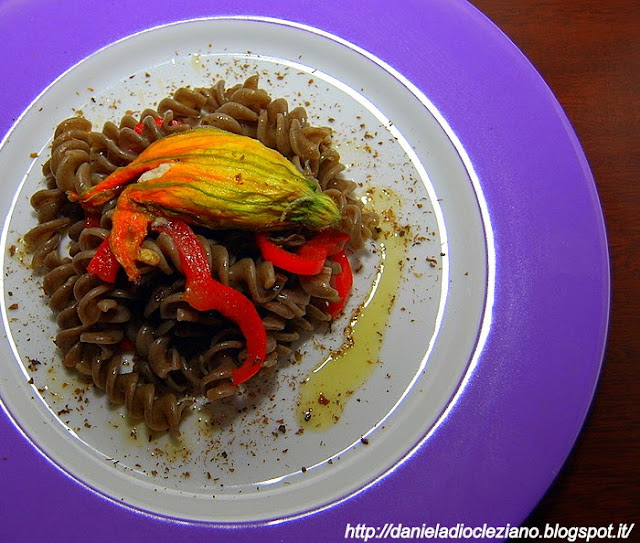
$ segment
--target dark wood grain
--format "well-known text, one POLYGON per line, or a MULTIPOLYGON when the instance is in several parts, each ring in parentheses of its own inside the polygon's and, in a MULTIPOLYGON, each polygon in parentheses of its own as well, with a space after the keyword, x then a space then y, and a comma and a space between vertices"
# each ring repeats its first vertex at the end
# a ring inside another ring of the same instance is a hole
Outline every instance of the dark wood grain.
POLYGON ((563 106, 583 146, 596 181, 607 225, 612 271, 612 304, 609 336, 602 374, 593 404, 584 428, 568 460, 552 487, 525 524, 543 528, 548 523, 564 526, 607 526, 612 523, 636 522, 630 541, 640 541, 640 110, 640 2, 636 0, 471 0, 473 4, 503 30, 537 68, 563 106))

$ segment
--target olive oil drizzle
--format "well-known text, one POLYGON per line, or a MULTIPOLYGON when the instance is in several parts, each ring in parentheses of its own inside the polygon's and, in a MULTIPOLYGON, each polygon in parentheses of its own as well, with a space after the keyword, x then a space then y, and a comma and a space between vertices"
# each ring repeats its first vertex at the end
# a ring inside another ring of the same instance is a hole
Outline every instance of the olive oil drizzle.
POLYGON ((392 308, 401 281, 406 247, 406 240, 397 226, 393 209, 398 209, 399 200, 396 195, 386 189, 371 194, 374 209, 384 207, 383 211, 377 210, 381 218, 377 243, 380 262, 371 288, 363 304, 355 310, 345 331, 342 345, 326 357, 304 380, 300 388, 298 402, 298 420, 303 428, 313 430, 326 430, 339 421, 349 400, 367 381, 380 363, 379 357, 392 308))

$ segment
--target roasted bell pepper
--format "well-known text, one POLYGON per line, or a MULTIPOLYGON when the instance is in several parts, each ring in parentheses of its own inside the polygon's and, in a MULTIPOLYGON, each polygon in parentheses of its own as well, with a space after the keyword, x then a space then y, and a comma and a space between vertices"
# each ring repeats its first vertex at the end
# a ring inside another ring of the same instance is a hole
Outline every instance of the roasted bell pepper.
POLYGON ((340 252, 349 238, 349 234, 333 231, 322 231, 306 242, 294 253, 283 248, 270 240, 266 233, 260 231, 256 235, 256 241, 264 259, 271 262, 277 267, 289 272, 304 275, 316 275, 322 271, 327 257, 340 252))
POLYGON ((100 227, 100 223, 101 215, 96 212, 87 212, 84 219, 83 226, 85 228, 100 227))
POLYGON ((118 197, 112 221, 111 249, 131 280, 135 282, 140 278, 135 262, 142 259, 140 246, 152 221, 158 216, 212 228, 233 228, 255 230, 270 230, 298 225, 320 230, 341 221, 340 211, 333 200, 319 190, 317 184, 300 173, 294 165, 278 152, 268 148, 255 139, 208 127, 201 127, 163 138, 153 143, 128 165, 116 170, 102 182, 82 194, 68 193, 71 200, 80 202, 87 211, 96 210, 113 198, 118 197))
POLYGON ((345 304, 353 286, 353 276, 349 260, 344 249, 331 257, 332 260, 341 266, 341 271, 332 277, 331 283, 338 293, 340 297, 340 301, 336 302, 328 302, 327 311, 332 317, 336 317, 342 310, 345 304))
POLYGON ((115 283, 120 266, 113 253, 110 246, 109 238, 105 238, 97 250, 95 254, 89 263, 87 271, 96 275, 102 280, 111 283, 115 283))
POLYGON ((264 363, 266 352, 266 333, 263 323, 253 302, 238 291, 213 279, 204 248, 199 240, 187 224, 181 221, 170 221, 153 227, 156 231, 168 234, 175 244, 179 255, 186 281, 184 299, 195 309, 201 311, 214 310, 237 324, 245 337, 247 357, 242 366, 232 371, 232 382, 237 385, 247 380, 257 373, 264 363))
MULTIPOLYGON (((142 135, 144 128, 144 122, 142 121, 134 126, 134 130, 137 134, 142 135)), ((164 123, 164 118, 155 118, 154 120, 157 127, 161 129, 164 123)), ((170 126, 175 126, 183 124, 182 122, 174 120, 170 121, 170 126)))
MULTIPOLYGON (((264 363, 266 352, 266 331, 254 304, 240 292, 213 279, 204 248, 199 240, 187 224, 181 221, 161 222, 152 228, 157 231, 166 233, 173 241, 177 249, 185 277, 184 300, 195 309, 201 311, 214 310, 237 324, 246 339, 247 358, 241 366, 232 371, 232 382, 236 385, 243 383, 257 373, 264 363)), ((94 273, 107 282, 115 283, 119 265, 112 252, 107 238, 99 247, 88 267, 89 272, 94 273)))

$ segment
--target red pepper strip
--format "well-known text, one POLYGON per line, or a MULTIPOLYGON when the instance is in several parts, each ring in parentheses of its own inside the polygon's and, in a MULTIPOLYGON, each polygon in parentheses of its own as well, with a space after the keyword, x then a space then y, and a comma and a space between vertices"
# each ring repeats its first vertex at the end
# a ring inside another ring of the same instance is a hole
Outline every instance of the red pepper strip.
POLYGON ((115 283, 120 265, 116 259, 111 249, 110 245, 109 236, 101 243, 87 268, 87 271, 96 275, 102 280, 110 283, 115 283))
POLYGON ((349 238, 348 234, 340 232, 325 231, 321 232, 301 246, 296 253, 288 251, 267 238, 264 233, 257 233, 256 238, 257 244, 264 259, 271 262, 277 267, 289 272, 304 275, 316 275, 322 271, 326 258, 341 251, 349 238))
POLYGON ((86 228, 99 227, 101 220, 101 214, 96 212, 85 212, 85 217, 83 225, 85 229, 86 228))
POLYGON ((202 311, 214 310, 237 324, 246 339, 247 358, 242 366, 232 371, 232 382, 236 385, 246 381, 257 373, 264 362, 266 354, 266 331, 253 302, 238 291, 213 279, 203 246, 189 226, 181 221, 172 221, 166 224, 155 226, 154 230, 168 234, 173 241, 178 251, 186 282, 184 298, 193 308, 202 311))
POLYGON ((327 311, 333 318, 342 310, 351 291, 353 284, 353 276, 348 257, 347 256, 344 250, 343 250, 333 256, 332 260, 341 266, 341 272, 332 277, 331 284, 337 291, 340 298, 340 302, 328 302, 327 311))
MULTIPOLYGON (((140 135, 142 135, 144 127, 144 124, 141 120, 134 128, 135 132, 139 134, 140 135)), ((164 123, 164 119, 162 118, 157 118, 156 117, 155 122, 158 128, 162 128, 162 127, 164 123)), ((174 126, 178 125, 183 124, 185 124, 179 121, 174 120, 170 122, 170 126, 174 126)))
POLYGON ((135 352, 135 345, 132 341, 125 337, 121 340, 119 345, 122 350, 128 352, 135 352))

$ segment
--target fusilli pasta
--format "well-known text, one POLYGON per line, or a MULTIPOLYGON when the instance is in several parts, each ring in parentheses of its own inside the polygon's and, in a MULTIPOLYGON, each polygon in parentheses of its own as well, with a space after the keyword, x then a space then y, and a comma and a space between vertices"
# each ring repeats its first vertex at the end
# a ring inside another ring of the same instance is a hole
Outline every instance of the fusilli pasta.
MULTIPOLYGON (((202 124, 253 137, 287 157, 337 203, 343 217, 340 229, 350 235, 350 249, 360 250, 378 220, 353 194, 356 184, 340 176, 344 168, 332 144, 330 128, 310 126, 305 108, 290 109, 286 99, 273 99, 260 87, 257 75, 244 82, 227 89, 221 80, 209 88, 181 88, 138 117, 126 114, 117 125, 108 121, 101 131, 94 131, 89 121, 79 116, 64 120, 55 131, 50 158, 43 167, 46 187, 33 195, 31 202, 39 223, 24 236, 33 253, 32 268, 42 275, 43 288, 59 327, 55 340, 65 366, 87 376, 113 403, 122 404, 134 419, 143 419, 151 430, 177 433, 182 417, 197 396, 212 402, 237 393, 229 377, 245 356, 244 338, 233 324, 213 312, 198 312, 183 301, 184 280, 176 248, 167 234, 148 234, 142 248, 157 256, 142 268, 142 281, 136 285, 125 282, 110 284, 87 272, 88 265, 102 241, 109 236, 114 201, 105 205, 98 222, 89 223, 80 206, 67 200, 67 191, 82 193, 128 163, 153 142, 167 136, 202 124)), ((337 294, 331 283, 331 276, 341 271, 329 262, 317 276, 299 276, 279 269, 260 257, 252 237, 242 232, 197 230, 215 279, 244 293, 258 309, 267 333, 267 357, 264 367, 274 367, 280 356, 291 354, 294 344, 322 322, 330 321, 325 302, 335 301, 337 294)), ((291 250, 305 241, 304 232, 283 232, 281 242, 291 250)))

